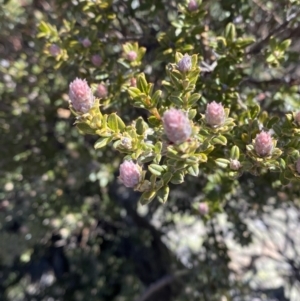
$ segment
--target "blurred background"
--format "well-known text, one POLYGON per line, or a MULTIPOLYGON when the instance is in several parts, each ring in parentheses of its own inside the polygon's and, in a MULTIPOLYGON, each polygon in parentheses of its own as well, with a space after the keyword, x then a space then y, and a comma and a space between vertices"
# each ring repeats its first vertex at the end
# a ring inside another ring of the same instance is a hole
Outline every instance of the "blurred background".
MULTIPOLYGON (((144 116, 145 112, 130 107, 126 88, 131 85, 135 75, 142 70, 158 88, 165 75, 165 65, 173 60, 174 50, 200 54, 206 66, 199 88, 205 83, 210 86, 215 74, 208 68, 218 57, 211 47, 230 21, 235 24, 240 35, 247 34, 258 41, 245 52, 245 61, 236 64, 233 70, 240 80, 233 88, 242 95, 241 102, 256 101, 264 109, 283 117, 286 112, 300 109, 299 88, 300 70, 299 66, 300 34, 299 0, 248 0, 204 1, 194 15, 185 1, 99 0, 0 0, 0 287, 0 301, 42 300, 137 301, 199 300, 300 301, 300 237, 299 188, 294 185, 283 187, 272 173, 257 178, 247 173, 237 180, 229 182, 221 171, 215 170, 196 178, 188 178, 184 184, 172 186, 168 202, 163 205, 156 200, 144 207, 138 204, 139 194, 123 186, 117 178, 121 156, 109 147, 95 151, 93 145, 97 137, 82 135, 73 125, 74 119, 68 107, 68 84, 77 77, 86 78, 90 84, 104 83, 108 90, 103 105, 105 110, 119 112, 127 123, 138 116, 144 116), (127 42, 137 42, 147 50, 141 66, 131 66, 122 56, 122 45, 127 42), (269 43, 272 36, 280 41, 291 39, 290 51, 277 61, 270 59, 271 67, 265 62, 272 49, 269 43), (181 4, 182 13, 177 12, 181 4)), ((228 99, 228 92, 208 87, 204 92, 207 98, 218 96, 228 99)))

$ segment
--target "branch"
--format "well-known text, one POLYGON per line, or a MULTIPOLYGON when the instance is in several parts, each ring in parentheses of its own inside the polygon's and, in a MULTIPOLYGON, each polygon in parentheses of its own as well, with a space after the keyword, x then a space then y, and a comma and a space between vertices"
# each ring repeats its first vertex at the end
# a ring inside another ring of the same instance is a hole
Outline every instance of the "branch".
POLYGON ((262 10, 268 14, 273 16, 274 20, 278 23, 281 24, 282 22, 281 18, 277 15, 275 11, 270 11, 267 6, 260 2, 260 0, 252 0, 252 2, 253 2, 262 10))
POLYGON ((286 28, 290 23, 298 17, 300 16, 300 11, 299 11, 296 13, 292 14, 281 24, 275 27, 267 36, 256 43, 251 47, 247 54, 255 54, 260 52, 264 44, 267 43, 272 36, 280 32, 286 28))
POLYGON ((300 79, 294 78, 290 78, 288 79, 283 76, 284 77, 279 78, 275 78, 267 80, 259 80, 249 77, 248 77, 241 81, 240 85, 248 84, 261 88, 268 86, 274 86, 278 87, 278 85, 285 85, 290 87, 292 86, 299 85, 300 83, 300 79))
POLYGON ((190 271, 188 270, 182 270, 177 272, 173 275, 168 275, 163 277, 149 286, 146 290, 136 301, 145 301, 150 298, 153 294, 157 292, 167 285, 174 281, 177 278, 185 275, 190 271))

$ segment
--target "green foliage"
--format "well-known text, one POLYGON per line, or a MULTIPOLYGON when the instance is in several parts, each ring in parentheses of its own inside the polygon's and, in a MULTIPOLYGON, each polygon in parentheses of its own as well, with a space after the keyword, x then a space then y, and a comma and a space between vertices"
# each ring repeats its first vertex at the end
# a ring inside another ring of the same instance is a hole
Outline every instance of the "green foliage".
MULTIPOLYGON (((0 300, 63 300, 120 301, 139 300, 142 292, 149 293, 157 281, 170 280, 146 300, 164 301, 253 299, 255 289, 250 281, 231 268, 236 263, 231 248, 233 243, 245 247, 256 241, 250 224, 255 218, 265 216, 275 209, 299 205, 298 170, 300 125, 297 114, 300 109, 299 78, 296 68, 299 61, 298 37, 299 27, 299 1, 196 1, 199 7, 193 11, 188 10, 188 1, 136 1, 86 0, 33 1, 0 0, 0 140, 2 147, 0 163, 0 300), (109 92, 105 98, 95 98, 94 107, 85 115, 68 106, 68 84, 77 77, 86 78, 95 94, 98 84, 104 84, 109 92), (179 144, 170 143, 164 129, 163 115, 170 108, 180 109, 187 117, 192 129, 189 139, 179 144), (131 159, 142 168, 141 182, 133 189, 126 189, 118 178, 118 169, 123 160, 131 159), (255 152, 255 137, 263 130, 272 132, 273 148, 270 156, 262 157, 255 152), (220 125, 210 126, 206 119, 206 108, 213 100, 223 105, 225 118, 220 125), (185 54, 191 56, 191 69, 182 73, 177 66, 185 54), (198 223, 204 231, 196 233, 189 229, 180 236, 181 229, 198 223), (199 209, 199 202, 208 205, 208 212, 203 215, 199 209), (100 60, 98 66, 92 59, 95 54, 100 60), (193 244, 185 243, 190 236, 193 244), (91 45, 82 43, 87 38, 91 45)), ((287 254, 287 264, 295 263, 287 254)), ((293 283, 291 274, 286 282, 293 283)))

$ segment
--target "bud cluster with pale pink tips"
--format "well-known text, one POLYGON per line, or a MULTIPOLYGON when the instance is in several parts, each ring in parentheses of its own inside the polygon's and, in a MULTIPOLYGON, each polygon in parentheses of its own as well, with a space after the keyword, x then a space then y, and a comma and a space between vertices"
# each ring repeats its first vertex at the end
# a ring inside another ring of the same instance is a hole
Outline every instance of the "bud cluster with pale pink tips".
POLYGON ((209 208, 207 203, 203 202, 202 202, 200 203, 199 204, 199 212, 201 215, 205 215, 209 213, 209 208))
POLYGON ((206 108, 205 117, 206 123, 210 126, 214 127, 215 126, 220 126, 225 122, 226 116, 225 111, 223 105, 214 101, 210 103, 208 103, 206 108))
POLYGON ((52 56, 56 56, 60 54, 61 50, 59 46, 55 44, 51 44, 49 47, 49 52, 52 56))
POLYGON ((241 166, 241 165, 240 161, 239 161, 235 159, 231 160, 230 161, 230 169, 234 170, 235 171, 239 170, 241 166))
POLYGON ((162 119, 163 123, 163 127, 166 135, 168 139, 172 142, 176 144, 179 144, 185 142, 190 136, 192 132, 192 130, 190 122, 186 114, 183 112, 179 110, 172 108, 171 109, 165 112, 162 119))
POLYGON ((254 146, 255 151, 258 156, 263 157, 271 155, 273 148, 273 142, 270 133, 263 131, 257 135, 255 139, 254 146))
POLYGON ((188 4, 188 10, 191 12, 196 11, 198 8, 198 4, 196 0, 190 0, 188 4))
POLYGON ((135 61, 137 57, 137 53, 136 52, 132 50, 133 51, 130 51, 126 54, 126 58, 130 61, 135 61))
POLYGON ((179 71, 182 72, 186 72, 190 71, 192 67, 192 63, 191 58, 188 54, 185 54, 182 59, 178 62, 177 66, 179 71))
POLYGON ((90 42, 89 38, 84 38, 81 42, 82 45, 86 48, 90 47, 91 45, 91 40, 90 42))
POLYGON ((105 98, 108 94, 107 87, 103 84, 102 83, 97 86, 96 95, 100 98, 105 98))
POLYGON ((120 175, 119 177, 122 182, 125 186, 130 188, 134 187, 140 182, 141 178, 141 169, 138 164, 136 164, 131 161, 125 161, 120 165, 119 169, 120 175))
POLYGON ((102 59, 100 55, 96 54, 94 54, 93 56, 92 54, 91 60, 92 64, 96 67, 100 67, 102 63, 102 59))
POLYGON ((137 82, 136 78, 133 78, 133 76, 130 80, 130 86, 132 87, 136 87, 137 86, 137 82))
POLYGON ((69 88, 69 97, 71 101, 73 107, 77 112, 86 113, 91 109, 94 104, 94 98, 93 93, 86 80, 77 78, 72 82, 70 83, 69 88))

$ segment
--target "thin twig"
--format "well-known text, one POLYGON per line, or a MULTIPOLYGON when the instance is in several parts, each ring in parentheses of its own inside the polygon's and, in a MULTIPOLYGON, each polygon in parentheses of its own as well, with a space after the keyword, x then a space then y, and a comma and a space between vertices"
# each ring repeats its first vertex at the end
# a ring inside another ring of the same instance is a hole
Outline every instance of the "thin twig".
POLYGON ((172 275, 169 275, 165 276, 152 284, 146 290, 136 301, 145 301, 150 298, 153 294, 160 290, 164 287, 172 282, 177 278, 185 275, 188 274, 189 270, 182 270, 177 272, 172 275))
POLYGON ((277 15, 275 11, 271 11, 262 3, 258 0, 252 0, 253 4, 254 3, 265 12, 268 14, 272 15, 275 21, 279 24, 283 23, 282 22, 281 18, 277 15))
POLYGON ((298 17, 300 16, 300 11, 299 11, 288 18, 281 24, 275 27, 267 36, 256 43, 251 47, 247 54, 254 54, 260 52, 261 49, 264 44, 267 43, 272 36, 280 32, 286 28, 290 23, 298 17))

